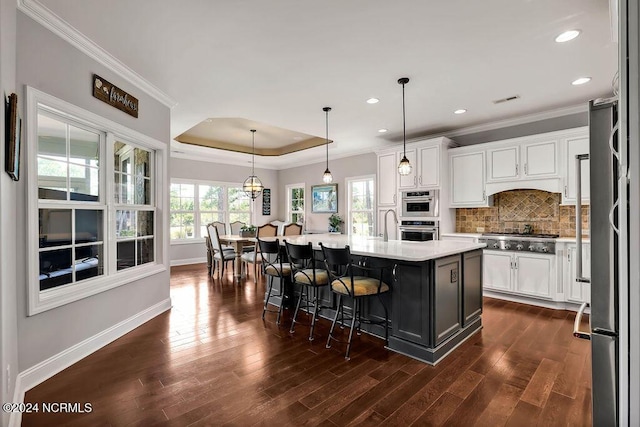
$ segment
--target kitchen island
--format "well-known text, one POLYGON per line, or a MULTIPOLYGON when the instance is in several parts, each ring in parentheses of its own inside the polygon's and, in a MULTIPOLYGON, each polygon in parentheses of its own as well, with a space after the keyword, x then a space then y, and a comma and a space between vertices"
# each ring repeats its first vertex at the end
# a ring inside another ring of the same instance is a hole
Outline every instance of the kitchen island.
MULTIPOLYGON (((322 259, 319 242, 328 247, 343 247, 348 244, 355 261, 369 267, 383 267, 382 279, 392 287, 391 292, 383 295, 388 308, 390 322, 388 348, 434 365, 471 335, 481 329, 482 295, 482 249, 486 244, 457 241, 442 241, 416 242, 392 240, 384 243, 381 238, 366 238, 332 234, 315 234, 299 236, 287 236, 285 240, 296 245, 311 242, 316 252, 317 259, 322 259)), ((322 305, 329 307, 321 312, 321 316, 331 319, 335 313, 336 300, 328 286, 322 289, 322 305)), ((384 320, 384 311, 379 301, 371 300, 363 307, 363 316, 376 320, 384 320)), ((362 331, 384 338, 383 326, 362 324, 362 331)), ((349 311, 349 304, 345 302, 345 310, 349 311)), ((272 297, 270 301, 282 302, 272 297)))

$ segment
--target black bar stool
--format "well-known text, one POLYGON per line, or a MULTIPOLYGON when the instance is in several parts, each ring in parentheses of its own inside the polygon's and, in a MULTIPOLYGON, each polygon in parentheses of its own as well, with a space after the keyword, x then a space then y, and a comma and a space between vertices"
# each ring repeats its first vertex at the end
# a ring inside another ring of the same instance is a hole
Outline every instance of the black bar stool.
POLYGON ((338 295, 338 304, 327 341, 326 347, 330 349, 332 340, 342 342, 332 335, 339 315, 342 326, 347 319, 351 321, 349 336, 346 350, 345 359, 349 360, 349 357, 354 329, 360 332, 361 323, 376 324, 383 324, 385 331, 385 343, 388 343, 388 310, 381 296, 384 293, 389 292, 390 287, 382 281, 383 268, 370 268, 359 265, 353 263, 349 246, 342 248, 331 248, 324 246, 320 243, 329 277, 331 290, 338 295), (377 297, 383 306, 385 314, 385 321, 375 321, 361 317, 362 303, 364 298, 377 297), (349 297, 353 299, 353 306, 351 318, 345 318, 344 314, 343 297, 349 297), (353 274, 355 269, 363 272, 372 271, 379 271, 380 279, 353 274))
POLYGON ((257 240, 260 253, 263 274, 267 276, 269 280, 268 289, 261 318, 264 319, 267 311, 278 312, 276 323, 279 324, 286 296, 285 288, 286 284, 286 279, 290 278, 291 270, 291 265, 283 261, 282 251, 280 249, 279 240, 269 241, 261 240, 259 237, 257 240), (281 301, 278 310, 271 310, 267 309, 273 288, 273 278, 280 278, 280 290, 279 295, 273 295, 281 297, 281 301))
POLYGON ((325 307, 320 305, 320 289, 329 284, 329 277, 327 271, 323 269, 317 269, 311 242, 303 245, 292 244, 284 240, 289 263, 291 267, 291 277, 292 283, 300 285, 300 293, 291 324, 290 333, 294 333, 295 325, 297 321, 297 315, 301 307, 308 310, 313 308, 313 312, 312 319, 310 324, 309 341, 314 339, 313 334, 317 317, 320 310, 325 307), (304 296, 305 304, 301 305, 304 296), (311 293, 311 300, 308 298, 311 293))

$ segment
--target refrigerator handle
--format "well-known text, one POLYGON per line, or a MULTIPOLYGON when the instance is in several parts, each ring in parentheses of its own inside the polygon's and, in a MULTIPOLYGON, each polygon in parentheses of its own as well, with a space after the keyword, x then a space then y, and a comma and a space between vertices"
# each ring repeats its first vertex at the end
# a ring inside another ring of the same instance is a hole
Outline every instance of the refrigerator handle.
POLYGON ((581 331, 580 328, 581 321, 585 310, 589 304, 585 302, 581 305, 579 310, 575 318, 573 332, 573 337, 589 340, 592 338, 590 332, 581 331))
POLYGON ((582 171, 581 162, 584 160, 589 160, 589 154, 579 154, 575 156, 576 186, 576 200, 575 204, 576 226, 576 281, 582 283, 590 283, 590 279, 583 277, 582 252, 582 206, 581 202, 582 198, 582 190, 581 186, 582 178, 582 171))

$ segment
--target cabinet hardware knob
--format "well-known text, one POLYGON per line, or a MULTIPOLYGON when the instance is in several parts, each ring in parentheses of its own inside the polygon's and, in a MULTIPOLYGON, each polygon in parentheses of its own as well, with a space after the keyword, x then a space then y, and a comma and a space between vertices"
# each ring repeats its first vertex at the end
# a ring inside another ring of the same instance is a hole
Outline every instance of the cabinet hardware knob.
POLYGON ((526 176, 528 173, 528 167, 527 169, 528 164, 526 162, 524 165, 524 172, 526 176))

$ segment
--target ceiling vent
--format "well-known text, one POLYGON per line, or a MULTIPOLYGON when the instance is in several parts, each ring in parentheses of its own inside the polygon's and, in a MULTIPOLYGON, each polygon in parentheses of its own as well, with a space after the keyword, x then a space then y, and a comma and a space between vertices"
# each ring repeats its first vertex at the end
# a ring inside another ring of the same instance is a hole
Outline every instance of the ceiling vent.
POLYGON ((515 95, 513 96, 507 97, 505 98, 492 101, 495 104, 499 104, 515 100, 520 98, 520 95, 515 95))

